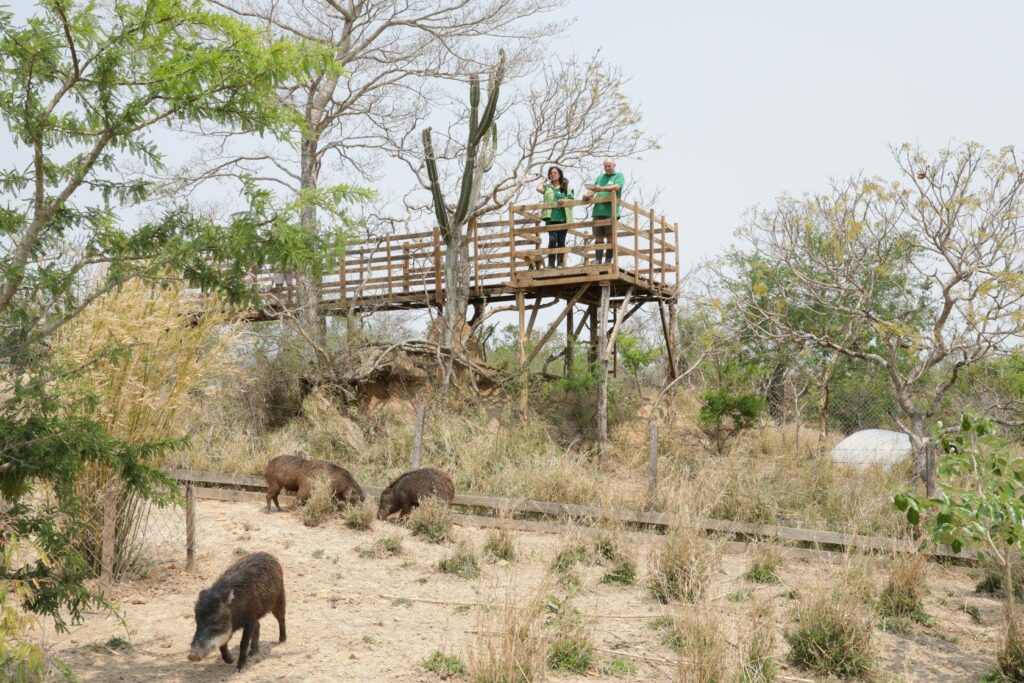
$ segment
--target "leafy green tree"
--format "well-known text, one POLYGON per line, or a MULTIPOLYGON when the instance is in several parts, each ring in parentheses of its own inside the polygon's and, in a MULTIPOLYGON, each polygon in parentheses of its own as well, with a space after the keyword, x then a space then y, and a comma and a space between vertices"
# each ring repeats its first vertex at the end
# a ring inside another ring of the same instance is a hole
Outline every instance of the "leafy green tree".
POLYGON ((623 364, 633 375, 638 396, 642 400, 641 387, 639 376, 641 372, 661 357, 661 349, 649 344, 645 340, 638 336, 622 332, 617 336, 616 343, 623 364))
POLYGON ((934 498, 926 498, 912 492, 896 495, 894 503, 913 525, 923 524, 933 542, 949 546, 955 553, 969 548, 995 561, 1002 570, 1006 609, 1007 639, 999 665, 1011 680, 1017 680, 1024 671, 1024 661, 1020 656, 1021 624, 1015 614, 1013 580, 1014 555, 1019 555, 1024 547, 1024 459, 1002 438, 997 435, 992 420, 964 414, 958 430, 939 433, 938 443, 943 451, 937 470, 939 494, 934 498))
POLYGON ((723 453, 728 440, 743 430, 754 426, 765 409, 765 402, 760 396, 750 393, 734 393, 726 389, 710 389, 701 395, 701 408, 698 415, 698 422, 714 443, 718 453, 723 453))
MULTIPOLYGON (((281 81, 312 68, 328 69, 333 57, 326 51, 293 42, 269 42, 264 34, 195 0, 142 0, 104 4, 41 0, 30 18, 19 24, 9 12, 0 12, 0 118, 16 152, 0 170, 4 200, 0 213, 0 491, 8 506, 0 532, 0 551, 7 551, 19 537, 38 549, 36 561, 0 565, 2 584, 21 586, 18 596, 28 611, 52 618, 58 631, 81 618, 83 610, 106 602, 84 585, 90 569, 71 543, 80 520, 73 485, 80 470, 91 462, 111 468, 130 490, 163 504, 173 499, 174 487, 159 471, 147 465, 152 456, 176 442, 130 444, 111 437, 91 418, 89 397, 72 402, 62 390, 82 368, 63 365, 50 354, 50 337, 98 298, 135 278, 158 284, 180 276, 196 289, 219 292, 229 303, 255 302, 255 293, 245 280, 250 268, 270 260, 317 268, 325 245, 302 240, 293 215, 306 203, 335 205, 346 197, 311 195, 282 210, 271 206, 269 195, 249 181, 244 191, 245 208, 220 225, 181 206, 138 225, 133 216, 154 213, 148 202, 154 189, 142 176, 123 177, 124 162, 130 158, 148 168, 160 168, 164 158, 157 129, 186 122, 214 122, 241 132, 274 136, 294 126, 294 114, 279 108, 274 91, 281 81), (54 493, 43 502, 31 494, 41 489, 54 493)), ((126 349, 108 348, 104 355, 115 357, 126 349)), ((4 631, 0 637, 17 639, 18 632, 4 631)))

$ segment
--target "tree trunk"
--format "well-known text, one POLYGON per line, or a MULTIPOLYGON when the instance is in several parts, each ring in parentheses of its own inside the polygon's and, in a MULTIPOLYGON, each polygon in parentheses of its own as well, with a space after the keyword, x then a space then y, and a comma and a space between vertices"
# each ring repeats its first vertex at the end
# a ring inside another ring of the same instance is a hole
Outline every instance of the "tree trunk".
POLYGON ((597 351, 599 359, 598 370, 598 393, 597 422, 599 462, 603 462, 608 450, 608 425, 607 406, 608 372, 607 333, 607 324, 609 312, 609 306, 610 288, 608 283, 603 283, 601 289, 600 309, 597 320, 597 351))
MULTIPOLYGON (((444 236, 445 240, 444 271, 444 294, 440 338, 442 346, 448 347, 453 354, 462 352, 463 332, 466 328, 466 312, 468 308, 469 289, 468 248, 463 231, 463 226, 453 226, 451 233, 444 236)), ((446 358, 441 390, 446 391, 450 382, 453 366, 453 359, 450 355, 446 358)))
MULTIPOLYGON (((298 287, 298 323, 309 338, 323 349, 326 345, 326 319, 320 315, 319 306, 322 284, 322 274, 316 269, 313 273, 299 273, 296 278, 298 287)), ((300 187, 303 192, 316 190, 320 168, 318 156, 319 138, 315 136, 303 136, 300 147, 300 187)), ((318 232, 316 207, 312 206, 303 206, 300 211, 300 225, 303 231, 311 237, 311 242, 316 242, 312 238, 318 232)), ((309 360, 315 361, 317 357, 316 352, 311 352, 306 355, 309 360)))
POLYGON ((788 369, 785 364, 778 364, 773 369, 766 388, 765 397, 768 404, 769 413, 772 418, 777 424, 781 424, 784 418, 785 390, 785 376, 788 369))
POLYGON ((911 415, 910 432, 909 436, 911 443, 914 461, 914 472, 917 479, 922 482, 926 482, 927 451, 929 444, 929 439, 925 432, 924 416, 919 413, 911 415))
POLYGON ((827 436, 828 420, 827 422, 830 399, 830 383, 839 359, 839 354, 833 354, 824 367, 820 381, 820 392, 818 404, 818 428, 819 432, 817 444, 817 452, 819 456, 824 455, 827 436))

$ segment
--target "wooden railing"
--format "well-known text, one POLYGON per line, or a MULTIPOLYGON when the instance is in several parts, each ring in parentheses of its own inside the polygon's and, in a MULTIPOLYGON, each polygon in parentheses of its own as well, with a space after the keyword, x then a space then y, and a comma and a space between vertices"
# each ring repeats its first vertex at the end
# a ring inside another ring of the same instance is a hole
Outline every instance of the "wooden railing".
POLYGON ((511 280, 549 278, 552 272, 535 273, 538 258, 546 260, 549 255, 564 254, 566 273, 578 274, 581 267, 588 274, 628 275, 653 288, 673 287, 678 275, 678 226, 657 215, 653 209, 645 210, 633 203, 619 199, 613 192, 611 197, 587 200, 567 200, 545 204, 514 205, 510 207, 508 224, 510 237, 509 274, 511 280), (574 213, 575 207, 611 204, 610 217, 578 220, 574 213), (539 237, 554 228, 568 230, 566 247, 546 248, 539 237), (568 222, 564 225, 545 225, 540 217, 543 209, 565 207, 568 222), (528 237, 535 237, 533 249, 524 252, 513 247, 528 237), (610 251, 611 261, 600 266, 596 263, 597 252, 610 251), (607 243, 597 242, 598 232, 607 234, 607 243))
MULTIPOLYGON (((668 223, 664 217, 613 196, 608 198, 510 206, 508 219, 475 219, 469 222, 466 247, 469 259, 471 295, 482 295, 493 288, 534 286, 565 281, 625 277, 635 280, 637 285, 662 290, 674 286, 678 270, 676 225, 668 223), (544 208, 564 207, 570 216, 579 207, 612 203, 613 218, 573 217, 570 222, 557 228, 569 230, 565 248, 547 249, 544 235, 552 226, 544 225, 539 215, 544 208), (564 253, 564 268, 546 269, 548 255, 564 253), (611 264, 596 265, 595 252, 606 249, 612 252, 611 264), (610 228, 609 244, 596 243, 593 231, 610 228), (621 217, 614 216, 621 207, 621 217)), ((446 248, 438 228, 428 231, 394 234, 349 243, 334 272, 324 277, 321 303, 341 310, 380 303, 391 304, 427 305, 440 302, 444 297, 443 270, 446 248)), ((252 280, 264 294, 286 303, 293 300, 296 288, 287 276, 269 269, 253 273, 252 280)))

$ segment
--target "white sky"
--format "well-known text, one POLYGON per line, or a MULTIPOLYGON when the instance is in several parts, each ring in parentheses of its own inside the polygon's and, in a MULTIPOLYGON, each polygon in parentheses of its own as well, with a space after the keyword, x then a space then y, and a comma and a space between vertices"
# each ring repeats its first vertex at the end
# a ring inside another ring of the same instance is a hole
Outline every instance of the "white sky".
POLYGON ((578 19, 560 48, 585 56, 597 49, 632 76, 627 93, 642 105, 647 130, 661 135, 662 148, 641 161, 619 163, 627 178, 633 170, 666 188, 661 207, 681 227, 682 264, 691 265, 728 244, 744 210, 754 204, 769 204, 777 195, 821 189, 830 178, 860 173, 896 176, 887 145, 911 141, 932 149, 956 140, 974 140, 991 147, 1023 143, 1024 83, 1018 46, 1024 22, 1024 3, 1011 1, 863 0, 852 2, 797 0, 701 2, 575 0, 563 12, 578 19))
MULTIPOLYGON (((957 140, 974 140, 991 147, 1021 143, 1024 102, 1018 45, 1024 21, 1024 3, 1005 0, 967 2, 948 0, 861 0, 857 3, 814 0, 736 0, 729 2, 670 2, 650 0, 571 0, 555 16, 576 21, 549 49, 561 55, 587 57, 600 50, 605 60, 620 65, 631 80, 625 90, 644 111, 646 131, 660 136, 662 148, 640 160, 621 160, 618 167, 628 177, 664 187, 660 209, 681 227, 681 262, 686 269, 719 252, 730 241, 744 211, 754 204, 768 204, 781 192, 799 193, 823 188, 830 178, 857 174, 894 176, 888 145, 911 141, 932 149, 957 140)), ((394 174, 377 189, 401 195, 413 180, 408 175, 394 174)), ((17 0, 7 4, 20 18, 33 11, 34 2, 17 0)), ((9 140, 0 140, 0 156, 12 153, 9 140)))

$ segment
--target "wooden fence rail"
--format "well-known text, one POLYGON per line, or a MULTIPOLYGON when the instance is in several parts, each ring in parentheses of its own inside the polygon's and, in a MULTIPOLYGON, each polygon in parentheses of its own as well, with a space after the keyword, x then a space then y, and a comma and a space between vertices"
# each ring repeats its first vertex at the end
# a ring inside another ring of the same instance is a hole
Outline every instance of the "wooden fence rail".
MULTIPOLYGON (((918 545, 912 541, 880 536, 870 536, 807 528, 755 524, 724 520, 704 519, 697 522, 697 528, 709 533, 716 533, 736 538, 755 539, 805 545, 817 548, 827 547, 885 553, 904 553, 916 551, 918 545)), ((457 494, 452 502, 454 506, 487 511, 495 515, 516 514, 538 515, 547 517, 612 521, 647 528, 659 532, 678 522, 674 515, 662 512, 604 508, 572 504, 503 497, 457 494)), ((265 492, 266 484, 262 476, 173 469, 167 469, 168 473, 179 482, 265 492)), ((926 552, 930 557, 974 561, 975 554, 967 552, 954 553, 950 548, 932 547, 926 552)), ((260 500, 253 496, 232 496, 229 490, 221 494, 209 494, 220 500, 260 500)), ((362 486, 366 496, 378 497, 383 487, 362 486)))

